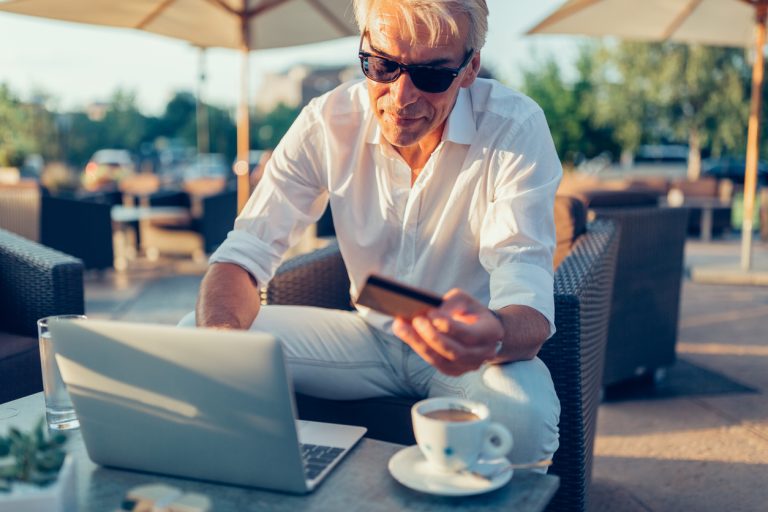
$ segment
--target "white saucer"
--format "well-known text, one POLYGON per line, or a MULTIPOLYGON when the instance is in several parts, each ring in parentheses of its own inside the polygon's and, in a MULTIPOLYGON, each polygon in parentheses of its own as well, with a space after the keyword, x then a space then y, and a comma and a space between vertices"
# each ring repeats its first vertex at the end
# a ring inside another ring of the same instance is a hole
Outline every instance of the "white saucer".
MULTIPOLYGON (((428 463, 417 445, 413 445, 397 452, 389 461, 388 468, 392 476, 400 483, 414 490, 426 493, 445 496, 466 496, 490 492, 503 486, 511 479, 513 471, 505 472, 491 480, 465 473, 457 473, 441 471, 428 463)), ((482 471, 491 473, 494 466, 504 466, 510 462, 505 458, 500 458, 492 461, 481 461, 472 469, 479 469, 482 465, 482 471)))

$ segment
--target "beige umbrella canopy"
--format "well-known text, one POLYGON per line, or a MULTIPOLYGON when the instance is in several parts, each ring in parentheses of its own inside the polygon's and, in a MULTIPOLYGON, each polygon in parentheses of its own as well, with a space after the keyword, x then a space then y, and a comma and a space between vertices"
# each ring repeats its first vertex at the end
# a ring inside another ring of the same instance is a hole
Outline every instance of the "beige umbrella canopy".
POLYGON ((237 123, 238 153, 235 171, 238 176, 238 212, 249 196, 248 163, 249 139, 248 102, 248 55, 251 50, 277 48, 318 42, 357 34, 350 0, 138 0, 122 1, 100 0, 11 0, 4 2, 0 1, 0 11, 81 23, 137 29, 187 41, 202 48, 221 47, 242 50, 241 93, 237 123))
POLYGON ((751 268, 753 217, 757 177, 759 130, 759 114, 761 105, 764 58, 763 52, 766 35, 766 13, 768 9, 768 0, 618 0, 570 0, 527 32, 531 34, 567 34, 597 36, 615 36, 620 38, 645 41, 663 41, 667 40, 716 46, 754 46, 753 81, 748 133, 745 179, 741 266, 745 271, 751 268))

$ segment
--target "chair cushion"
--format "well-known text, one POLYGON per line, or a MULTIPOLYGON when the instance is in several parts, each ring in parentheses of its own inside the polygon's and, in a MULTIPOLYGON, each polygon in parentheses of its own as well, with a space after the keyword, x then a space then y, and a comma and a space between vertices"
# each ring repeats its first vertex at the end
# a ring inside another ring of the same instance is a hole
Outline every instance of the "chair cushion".
POLYGON ((42 384, 38 341, 36 337, 21 336, 0 331, 0 403, 4 403, 42 390, 42 384))
POLYGON ((586 232, 586 209, 582 201, 574 197, 563 195, 558 195, 555 199, 554 213, 556 232, 556 246, 554 256, 554 268, 556 269, 569 253, 574 242, 579 236, 586 232))

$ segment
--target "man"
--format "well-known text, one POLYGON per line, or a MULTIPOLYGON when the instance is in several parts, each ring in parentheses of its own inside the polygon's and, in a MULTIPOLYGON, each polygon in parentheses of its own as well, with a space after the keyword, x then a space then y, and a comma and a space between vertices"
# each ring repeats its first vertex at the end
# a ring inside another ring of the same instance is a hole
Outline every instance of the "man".
POLYGON ((489 12, 483 0, 356 0, 355 15, 361 31, 360 60, 367 80, 344 84, 308 104, 274 152, 262 180, 235 223, 235 228, 214 255, 201 287, 195 316, 189 315, 181 324, 273 332, 282 342, 296 391, 323 398, 356 399, 387 395, 418 397, 455 395, 488 403, 494 419, 508 426, 516 442, 509 459, 522 463, 552 456, 558 445, 559 405, 549 372, 535 354, 554 331, 552 252, 554 248, 553 200, 562 173, 542 111, 529 99, 492 81, 477 79, 489 12), (339 246, 349 271, 353 298, 370 272, 382 274, 443 295, 444 305, 412 320, 392 319, 361 307, 355 313, 285 305, 259 307, 259 286, 268 283, 285 252, 309 224, 317 220, 330 200, 339 246))

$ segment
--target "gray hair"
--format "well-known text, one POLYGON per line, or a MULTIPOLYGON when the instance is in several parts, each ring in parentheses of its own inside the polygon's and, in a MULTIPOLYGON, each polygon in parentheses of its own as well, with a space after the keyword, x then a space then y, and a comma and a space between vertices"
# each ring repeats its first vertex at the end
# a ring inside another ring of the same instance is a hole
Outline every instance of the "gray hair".
POLYGON ((371 12, 382 1, 394 1, 399 9, 411 35, 412 39, 416 39, 416 24, 422 24, 427 27, 430 37, 428 43, 431 47, 436 45, 444 27, 449 28, 452 36, 459 37, 459 29, 455 17, 460 14, 466 14, 469 20, 469 33, 467 37, 467 49, 473 49, 478 51, 484 46, 488 27, 488 8, 485 0, 354 0, 354 9, 356 21, 361 33, 367 29, 371 12))

